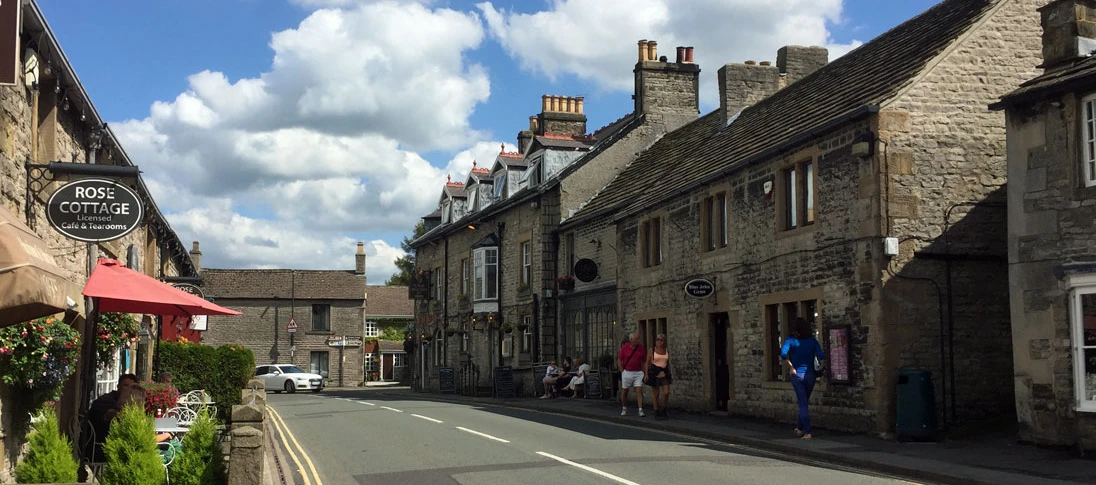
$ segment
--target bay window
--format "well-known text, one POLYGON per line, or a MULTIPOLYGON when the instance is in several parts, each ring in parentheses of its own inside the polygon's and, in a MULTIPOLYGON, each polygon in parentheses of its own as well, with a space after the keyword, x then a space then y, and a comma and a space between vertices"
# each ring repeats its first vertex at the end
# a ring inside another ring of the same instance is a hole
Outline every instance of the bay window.
POLYGON ((474 250, 473 254, 475 282, 474 283, 474 301, 489 300, 497 300, 498 296, 498 247, 483 247, 474 250))

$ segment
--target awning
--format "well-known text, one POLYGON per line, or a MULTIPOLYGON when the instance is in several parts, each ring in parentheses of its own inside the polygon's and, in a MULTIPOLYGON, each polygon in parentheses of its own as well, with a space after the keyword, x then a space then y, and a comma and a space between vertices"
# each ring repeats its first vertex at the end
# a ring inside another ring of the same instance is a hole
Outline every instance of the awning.
POLYGON ((199 315, 240 315, 240 312, 222 307, 131 269, 125 267, 118 261, 110 259, 100 259, 96 267, 91 274, 83 291, 83 295, 98 299, 97 310, 103 312, 119 312, 182 316, 199 315))
POLYGON ((47 244, 13 214, 0 206, 0 328, 41 317, 67 311, 70 284, 64 276, 64 271, 57 266, 47 244))

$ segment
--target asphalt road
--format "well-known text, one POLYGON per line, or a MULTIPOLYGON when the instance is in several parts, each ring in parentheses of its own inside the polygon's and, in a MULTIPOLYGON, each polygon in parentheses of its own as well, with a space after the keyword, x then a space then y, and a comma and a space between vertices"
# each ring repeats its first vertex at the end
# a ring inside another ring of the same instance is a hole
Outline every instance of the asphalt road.
POLYGON ((813 485, 875 485, 909 483, 901 480, 786 461, 762 452, 642 428, 644 420, 637 417, 635 427, 520 409, 407 399, 377 389, 336 395, 304 393, 267 396, 276 428, 282 431, 275 437, 292 468, 297 468, 296 485, 452 484, 471 485, 505 484, 628 485, 809 483, 813 485))

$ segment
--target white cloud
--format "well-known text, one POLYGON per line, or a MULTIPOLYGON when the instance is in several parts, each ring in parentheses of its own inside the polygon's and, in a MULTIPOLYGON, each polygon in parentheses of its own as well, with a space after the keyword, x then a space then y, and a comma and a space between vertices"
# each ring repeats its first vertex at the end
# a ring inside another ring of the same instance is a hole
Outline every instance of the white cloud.
POLYGON ((831 60, 857 46, 860 42, 844 45, 833 43, 826 25, 842 22, 842 0, 788 0, 777 2, 758 0, 557 0, 550 3, 551 9, 530 14, 502 10, 487 2, 478 4, 491 34, 527 70, 555 79, 565 75, 590 80, 608 90, 629 91, 633 89, 632 69, 638 58, 636 42, 642 38, 658 41, 659 55, 674 60, 676 46, 695 46, 695 59, 702 69, 701 99, 704 104, 716 103, 715 79, 718 68, 727 63, 755 60, 775 60, 777 50, 783 45, 821 45, 829 48, 831 60))

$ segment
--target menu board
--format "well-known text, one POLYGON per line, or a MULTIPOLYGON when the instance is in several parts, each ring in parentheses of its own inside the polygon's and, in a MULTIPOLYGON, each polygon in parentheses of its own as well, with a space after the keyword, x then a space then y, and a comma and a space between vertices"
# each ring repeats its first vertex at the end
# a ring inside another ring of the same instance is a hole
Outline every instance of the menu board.
POLYGON ((494 389, 496 398, 511 398, 515 397, 515 391, 513 379, 512 368, 508 366, 503 366, 494 368, 494 389))
POLYGON ((533 376, 534 396, 542 396, 545 392, 543 379, 546 375, 548 366, 547 364, 534 364, 532 368, 533 376))
POLYGON ((828 331, 828 341, 829 355, 828 359, 829 375, 829 381, 836 383, 849 383, 851 379, 849 363, 849 337, 850 329, 847 325, 842 327, 830 328, 828 331))
POLYGON ((455 376, 455 370, 451 367, 438 367, 439 379, 439 391, 442 393, 456 393, 455 376))
POLYGON ((589 371, 585 380, 585 398, 601 398, 602 396, 601 382, 597 371, 589 371))

